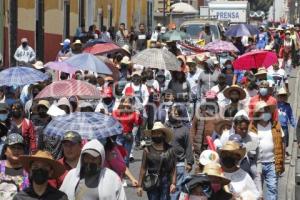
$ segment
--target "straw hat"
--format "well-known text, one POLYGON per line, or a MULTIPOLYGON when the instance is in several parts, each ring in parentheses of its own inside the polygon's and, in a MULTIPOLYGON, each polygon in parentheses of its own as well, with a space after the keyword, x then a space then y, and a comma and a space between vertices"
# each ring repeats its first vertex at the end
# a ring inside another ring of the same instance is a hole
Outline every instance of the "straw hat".
POLYGON ((74 40, 76 41, 72 44, 74 45, 79 44, 77 45, 82 45, 81 40, 77 39, 78 40, 74 40))
POLYGON ((239 160, 243 158, 244 157, 246 153, 246 149, 245 147, 241 147, 239 143, 232 141, 228 141, 228 143, 227 141, 220 150, 220 154, 219 152, 220 157, 223 157, 224 152, 225 153, 234 154, 239 156, 239 160))
POLYGON ((267 74, 267 70, 263 67, 259 68, 258 69, 258 70, 256 74, 254 75, 256 76, 260 75, 267 74))
POLYGON ((127 65, 131 64, 130 58, 128 56, 124 56, 122 60, 121 59, 121 64, 126 64, 127 65))
POLYGON ((40 70, 38 69, 43 69, 44 67, 44 65, 42 61, 36 61, 33 65, 34 68, 40 70))
POLYGON ((204 166, 203 173, 207 174, 211 182, 216 183, 220 183, 222 185, 228 185, 231 181, 229 179, 225 178, 222 172, 222 168, 221 168, 220 164, 212 162, 204 166))
POLYGON ((54 179, 55 179, 61 176, 65 171, 65 169, 63 165, 59 162, 53 159, 53 158, 50 152, 46 151, 38 150, 35 155, 28 156, 26 155, 20 156, 20 158, 19 159, 23 166, 26 171, 29 172, 31 164, 35 161, 39 161, 44 162, 50 165, 53 170, 54 171, 52 176, 49 178, 54 179))
POLYGON ((206 60, 206 56, 202 54, 203 55, 199 55, 195 56, 195 57, 198 62, 202 62, 206 60))
POLYGON ((37 105, 38 106, 45 106, 48 110, 50 108, 50 104, 49 101, 45 100, 40 100, 37 105))
POLYGON ((148 130, 144 131, 144 135, 150 136, 152 135, 152 131, 154 131, 158 130, 164 133, 165 137, 165 141, 166 143, 170 143, 173 137, 173 133, 172 133, 171 129, 167 128, 160 122, 155 122, 153 127, 152 130, 148 130))
POLYGON ((241 100, 245 99, 246 97, 246 93, 242 88, 237 85, 232 85, 232 86, 225 89, 223 93, 226 98, 229 99, 230 99, 230 95, 232 91, 237 91, 239 93, 240 99, 241 100))
POLYGON ((194 61, 195 60, 190 57, 187 57, 186 62, 187 66, 188 65, 196 66, 196 62, 194 61))
POLYGON ((218 134, 222 134, 222 131, 221 131, 224 126, 226 125, 231 127, 232 126, 232 122, 230 120, 220 119, 218 120, 216 120, 214 124, 214 129, 218 134))
POLYGON ((128 53, 130 56, 131 54, 129 45, 124 45, 123 44, 122 49, 128 53))
POLYGON ((283 87, 279 89, 277 95, 288 95, 288 93, 284 87, 283 87))
POLYGON ((261 111, 261 110, 265 108, 269 108, 271 111, 272 113, 273 111, 274 110, 276 106, 274 105, 270 105, 263 101, 258 101, 260 102, 256 103, 256 105, 254 109, 254 114, 256 114, 256 113, 261 111))
POLYGON ((217 152, 210 150, 204 150, 201 154, 199 158, 199 160, 200 164, 204 166, 210 163, 215 162, 213 163, 218 163, 219 161, 219 156, 217 152))

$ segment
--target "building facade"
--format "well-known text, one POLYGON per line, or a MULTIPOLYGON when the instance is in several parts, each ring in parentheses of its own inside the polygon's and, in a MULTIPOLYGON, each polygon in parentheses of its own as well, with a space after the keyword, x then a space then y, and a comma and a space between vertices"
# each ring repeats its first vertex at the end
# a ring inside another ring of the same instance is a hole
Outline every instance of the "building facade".
POLYGON ((55 60, 57 53, 64 38, 71 37, 75 34, 77 28, 84 24, 86 31, 90 25, 95 24, 98 28, 104 25, 108 27, 113 26, 117 28, 119 23, 124 22, 127 27, 136 26, 140 23, 144 23, 147 24, 148 10, 148 0, 41 0, 2 0, 2 14, 3 31, 0 35, 2 36, 1 40, 4 41, 1 45, 4 59, 4 65, 9 66, 9 61, 11 44, 14 39, 17 41, 17 46, 20 45, 20 39, 26 36, 29 40, 29 45, 36 49, 41 45, 44 52, 42 58, 44 62, 55 60), (11 25, 11 12, 17 12, 17 32, 16 36, 12 35, 10 31, 14 28, 11 25), (16 1, 17 9, 11 7, 11 1, 16 1), (38 8, 41 4, 42 1, 42 8, 38 8), (41 41, 39 37, 43 38, 41 41))

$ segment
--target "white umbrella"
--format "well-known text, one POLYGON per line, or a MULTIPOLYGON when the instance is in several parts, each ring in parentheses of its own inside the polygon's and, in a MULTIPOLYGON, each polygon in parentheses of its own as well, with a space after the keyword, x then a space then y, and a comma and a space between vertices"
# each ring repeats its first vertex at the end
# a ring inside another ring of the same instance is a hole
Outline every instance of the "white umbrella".
POLYGON ((187 3, 181 2, 177 3, 176 3, 171 6, 172 12, 173 13, 191 14, 197 14, 198 12, 198 10, 196 9, 191 5, 187 3))

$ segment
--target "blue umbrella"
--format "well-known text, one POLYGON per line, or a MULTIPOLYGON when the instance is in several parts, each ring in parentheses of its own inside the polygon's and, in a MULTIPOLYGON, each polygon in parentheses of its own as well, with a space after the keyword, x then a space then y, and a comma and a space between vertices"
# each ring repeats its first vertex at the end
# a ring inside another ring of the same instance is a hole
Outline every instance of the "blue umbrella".
POLYGON ((75 55, 68 59, 63 62, 65 62, 69 64, 75 68, 79 70, 87 70, 98 73, 111 75, 112 73, 108 66, 103 62, 93 55, 88 53, 80 53, 82 54, 75 55))
POLYGON ((44 134, 51 136, 62 137, 68 131, 76 131, 81 135, 83 139, 99 139, 109 137, 115 135, 122 134, 123 129, 121 124, 116 120, 110 116, 99 113, 93 112, 76 112, 68 115, 56 117, 50 122, 44 130, 44 134))
POLYGON ((41 72, 35 69, 28 67, 23 67, 17 66, 15 67, 11 67, 0 72, 0 86, 23 86, 29 84, 37 83, 38 82, 47 80, 49 77, 48 75, 41 72))
POLYGON ((225 36, 238 37, 246 36, 250 36, 259 34, 259 32, 258 28, 252 25, 248 24, 237 24, 239 25, 234 25, 229 27, 229 29, 225 32, 225 36))

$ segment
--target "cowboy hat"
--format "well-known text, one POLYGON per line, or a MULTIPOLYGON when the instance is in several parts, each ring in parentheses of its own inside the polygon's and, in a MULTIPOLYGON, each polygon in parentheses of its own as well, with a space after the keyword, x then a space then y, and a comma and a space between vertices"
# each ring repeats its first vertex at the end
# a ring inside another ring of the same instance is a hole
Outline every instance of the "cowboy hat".
POLYGON ((218 134, 222 134, 222 128, 226 125, 231 127, 232 126, 232 122, 230 120, 220 119, 218 120, 216 120, 214 124, 215 126, 214 125, 214 129, 218 134))
POLYGON ((131 64, 130 58, 128 56, 124 56, 121 61, 121 64, 126 64, 127 65, 131 64))
POLYGON ((166 143, 170 143, 173 137, 173 133, 172 133, 171 129, 167 128, 160 122, 155 122, 153 127, 152 130, 148 130, 144 131, 144 135, 151 136, 153 131, 159 130, 160 131, 164 133, 165 137, 165 141, 166 143))
POLYGON ((199 160, 200 164, 204 166, 210 163, 215 162, 213 163, 218 163, 219 161, 219 156, 217 152, 210 150, 204 150, 201 154, 199 158, 199 160))
POLYGON ((271 111, 272 113, 275 108, 275 105, 270 105, 263 101, 258 101, 260 102, 256 103, 254 110, 254 114, 258 113, 259 112, 263 109, 265 108, 269 108, 271 111))
POLYGON ((246 148, 244 147, 240 147, 242 146, 238 143, 233 141, 229 141, 224 144, 222 148, 221 148, 219 153, 220 157, 223 157, 224 153, 234 154, 239 156, 239 160, 243 158, 244 157, 246 153, 246 148))
POLYGON ((230 95, 232 91, 237 91, 239 93, 240 99, 238 100, 242 100, 246 98, 246 93, 242 88, 237 85, 232 85, 232 86, 225 89, 223 93, 224 95, 227 99, 230 99, 230 95))
POLYGON ((204 166, 203 173, 207 174, 211 182, 216 183, 220 183, 222 185, 228 185, 231 181, 229 179, 225 178, 222 172, 222 168, 221 168, 220 164, 212 162, 204 166))
POLYGON ((79 44, 82 45, 81 40, 78 39, 74 41, 76 42, 73 43, 73 45, 79 44))
POLYGON ((36 61, 33 65, 34 68, 40 70, 38 69, 43 69, 44 67, 44 65, 42 61, 36 61))
POLYGON ((259 68, 258 69, 258 70, 256 74, 254 75, 256 76, 264 74, 267 74, 267 70, 263 67, 259 68))
POLYGON ((129 45, 124 45, 123 44, 122 49, 128 53, 130 56, 131 54, 129 45))
POLYGON ((28 156, 28 155, 19 156, 21 157, 19 159, 23 166, 26 171, 29 172, 31 165, 34 161, 39 161, 44 162, 50 165, 53 170, 53 175, 49 178, 51 179, 55 179, 61 176, 65 171, 65 169, 63 165, 59 162, 53 159, 53 158, 50 152, 40 150, 36 152, 36 154, 28 156))
POLYGON ((288 95, 288 94, 287 90, 283 87, 279 89, 277 95, 288 95))

